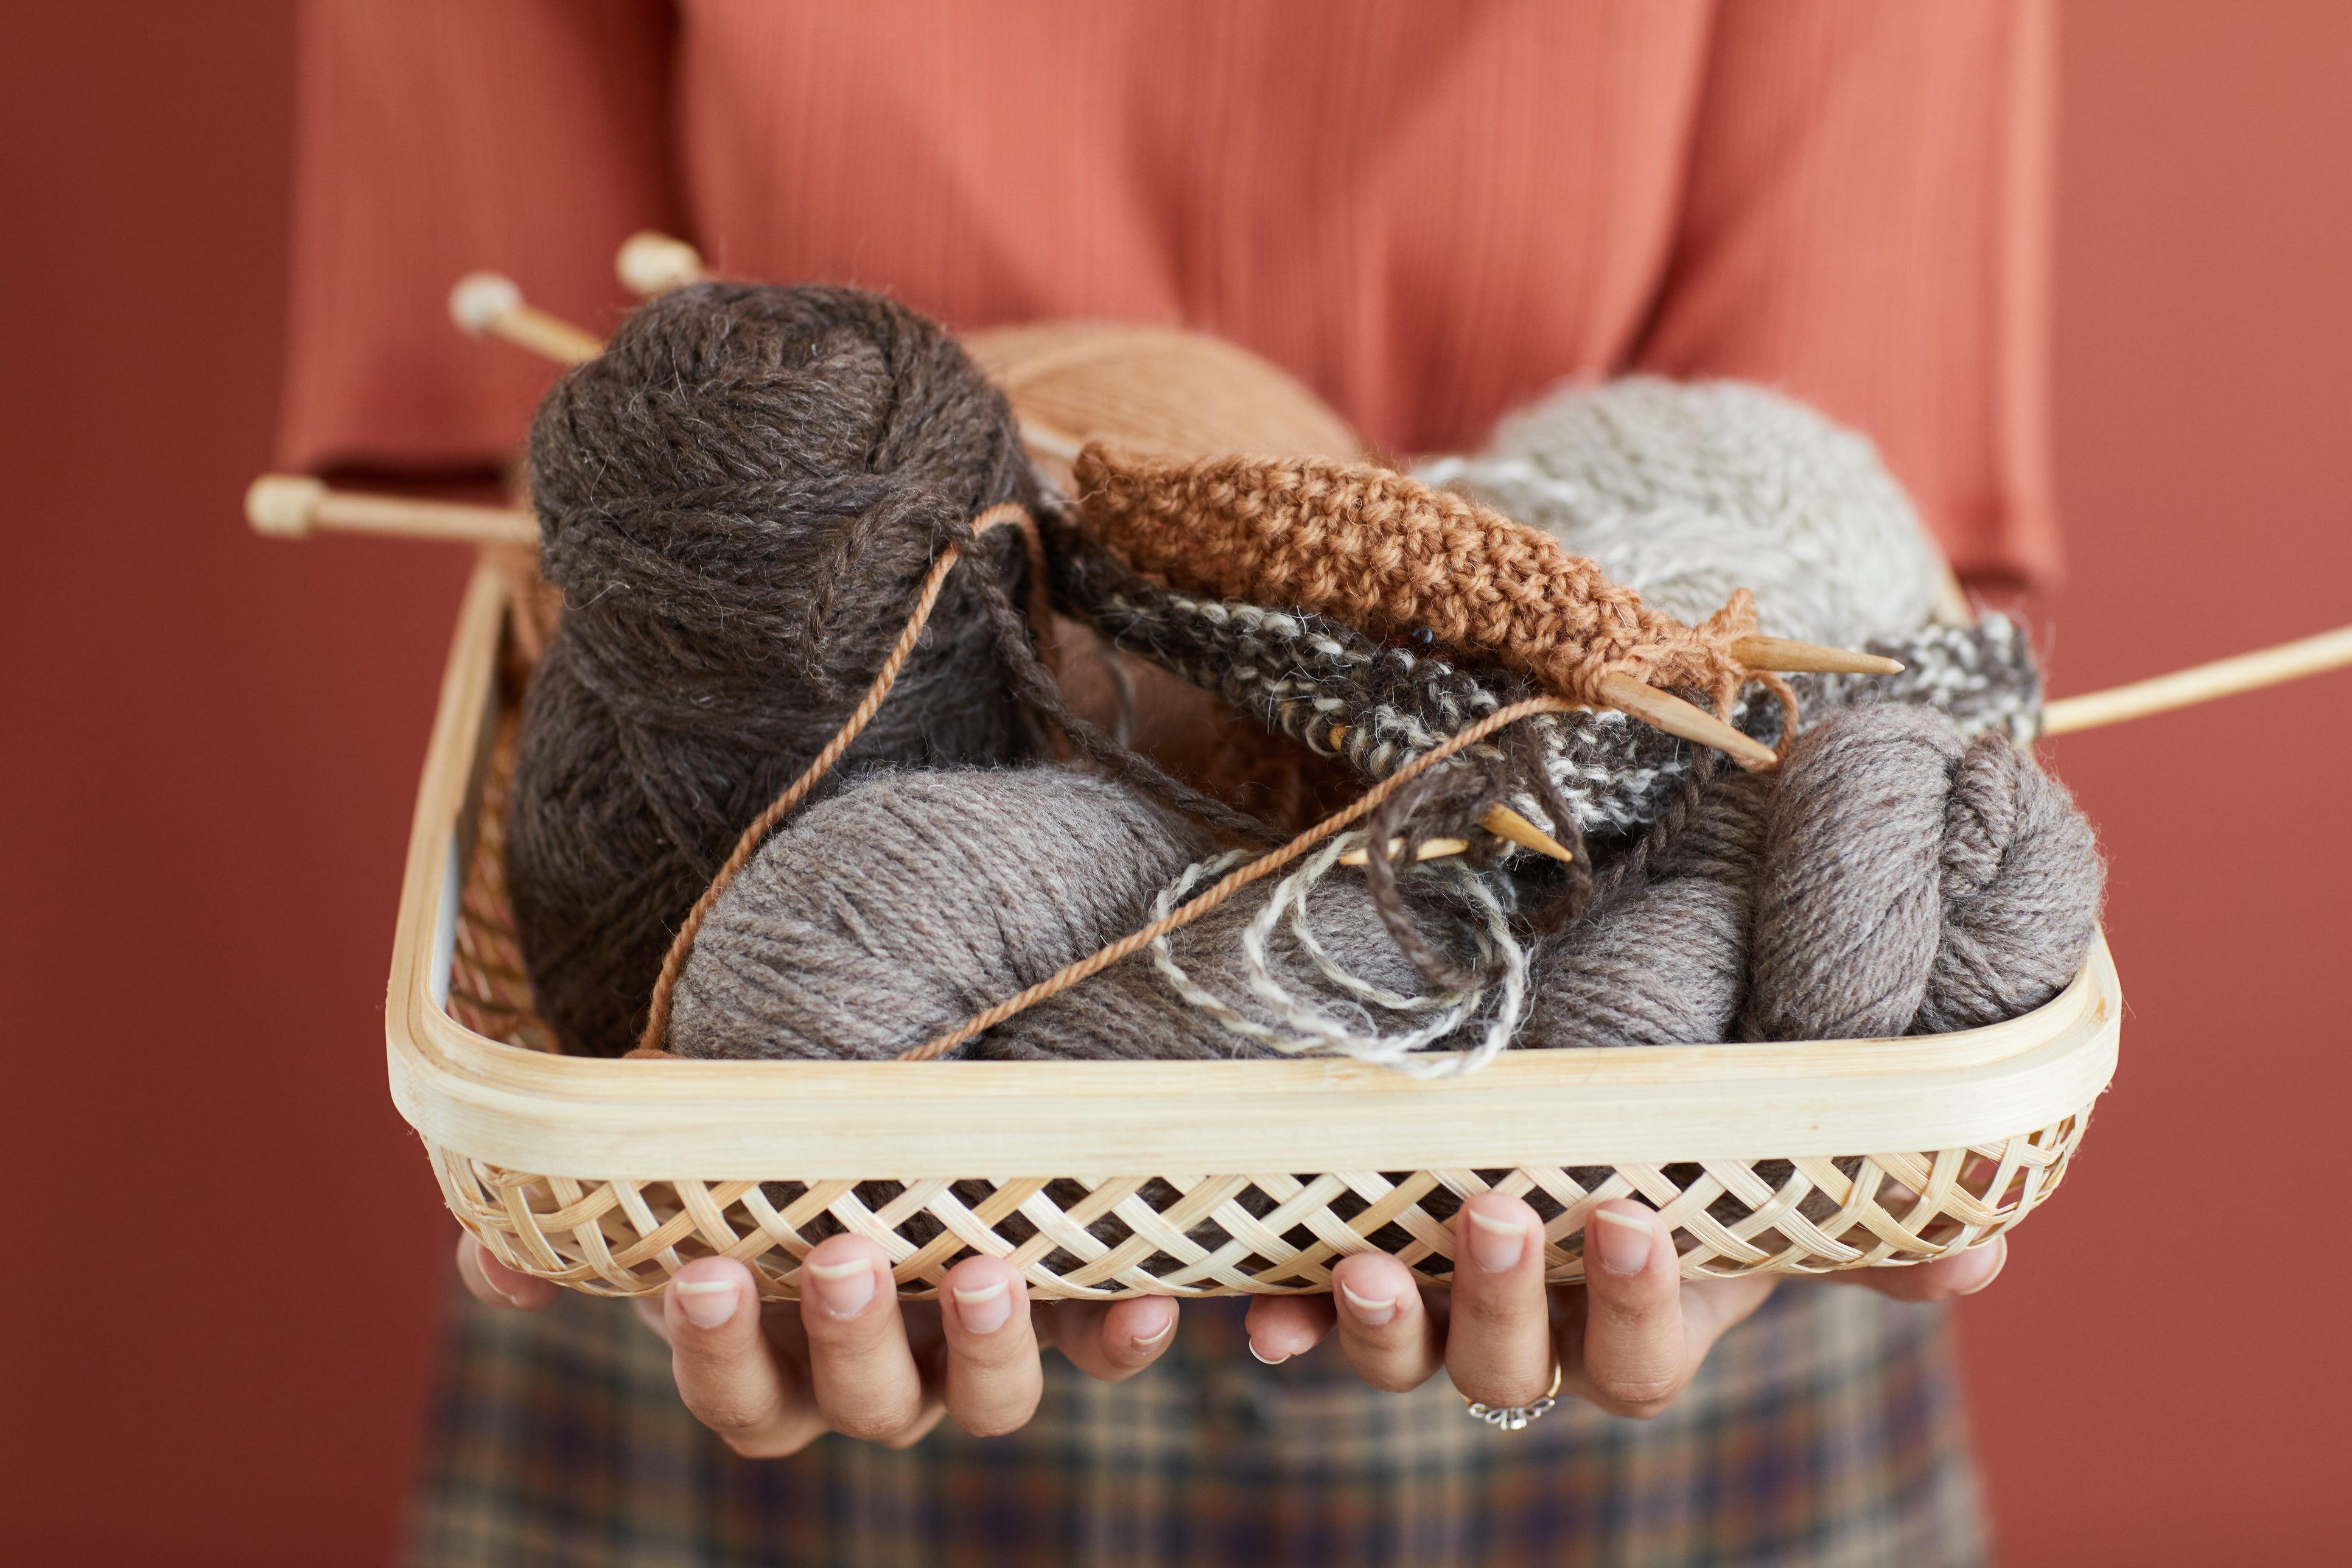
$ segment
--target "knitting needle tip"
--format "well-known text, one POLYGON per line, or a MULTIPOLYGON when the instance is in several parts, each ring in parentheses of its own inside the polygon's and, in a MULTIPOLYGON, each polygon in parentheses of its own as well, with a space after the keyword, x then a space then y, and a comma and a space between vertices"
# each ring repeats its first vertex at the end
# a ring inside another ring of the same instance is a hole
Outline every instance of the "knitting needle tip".
POLYGON ((1564 863, 1572 863, 1572 853, 1538 829, 1527 818, 1506 806, 1496 804, 1489 807, 1481 819, 1481 825, 1486 831, 1505 839, 1564 863))
POLYGON ((1884 657, 1779 637, 1750 636, 1734 640, 1729 650, 1733 658, 1752 669, 1791 672, 1890 675, 1902 672, 1906 667, 1900 661, 1884 657))
POLYGON ((656 231, 646 230, 632 234, 622 245, 615 258, 615 273, 624 286, 641 298, 651 298, 685 285, 704 280, 709 276, 702 257, 693 245, 656 231))
MULTIPOLYGON (((1414 855, 1417 862, 1457 855, 1466 852, 1470 847, 1466 840, 1451 837, 1433 837, 1423 842, 1414 855)), ((1360 847, 1342 854, 1337 862, 1343 866, 1360 867, 1368 864, 1369 853, 1367 848, 1360 847)), ((1390 841, 1389 851, 1391 857, 1403 851, 1403 840, 1392 837, 1390 841)))
POLYGON ((1601 676, 1597 691, 1604 702, 1678 737, 1723 751, 1746 769, 1754 772, 1769 772, 1777 766, 1778 759, 1770 749, 1718 719, 1666 692, 1657 690, 1623 671, 1614 671, 1601 676))
POLYGON ((257 532, 278 537, 299 538, 310 533, 320 504, 326 495, 326 486, 317 479, 296 475, 266 474, 254 480, 247 492, 245 509, 249 526, 257 532))
POLYGON ((501 315, 523 306, 521 292, 512 279, 495 272, 478 271, 464 274, 452 288, 447 303, 452 322, 468 336, 484 336, 501 315))
POLYGON ((468 336, 497 336, 563 364, 578 364, 595 358, 603 353, 604 343, 593 334, 527 304, 514 280, 500 274, 480 270, 462 276, 453 287, 447 301, 451 321, 468 336))

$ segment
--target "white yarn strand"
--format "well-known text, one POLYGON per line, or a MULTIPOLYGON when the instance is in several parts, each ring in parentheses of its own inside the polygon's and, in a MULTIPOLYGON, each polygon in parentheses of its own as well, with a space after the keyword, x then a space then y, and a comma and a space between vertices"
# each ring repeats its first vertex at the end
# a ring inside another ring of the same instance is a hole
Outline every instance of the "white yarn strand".
MULTIPOLYGON (((1360 830, 1335 837, 1280 882, 1242 934, 1244 970, 1251 993, 1287 1028, 1260 1023, 1195 981, 1178 963, 1164 933, 1151 944, 1155 967, 1185 1002, 1233 1034, 1290 1055, 1330 1054, 1391 1068, 1423 1079, 1459 1076, 1483 1068, 1503 1050, 1527 1017, 1528 956, 1509 931, 1507 909, 1483 879, 1457 863, 1449 863, 1438 873, 1451 877, 1482 917, 1471 930, 1482 970, 1494 977, 1465 989, 1409 997, 1371 983, 1339 965, 1314 934, 1307 915, 1307 894, 1365 835, 1360 830), (1356 1001, 1360 1022, 1343 1018, 1289 991, 1273 973, 1267 941, 1286 912, 1301 950, 1322 974, 1356 1001), (1477 1045, 1459 1054, 1422 1055, 1425 1047, 1450 1036, 1478 1013, 1491 988, 1500 993, 1477 1045), (1389 1034, 1369 1026, 1373 1006, 1391 1012, 1437 1015, 1405 1033, 1389 1034)), ((1193 865, 1154 899, 1154 919, 1165 916, 1196 886, 1249 858, 1237 850, 1193 865)))

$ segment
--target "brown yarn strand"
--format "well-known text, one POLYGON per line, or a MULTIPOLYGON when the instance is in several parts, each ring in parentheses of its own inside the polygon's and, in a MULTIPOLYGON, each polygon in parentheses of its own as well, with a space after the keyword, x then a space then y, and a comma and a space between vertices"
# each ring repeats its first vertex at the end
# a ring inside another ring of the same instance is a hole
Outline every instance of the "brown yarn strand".
MULTIPOLYGON (((920 637, 944 588, 948 575, 963 554, 961 544, 950 542, 930 567, 905 627, 856 709, 809 765, 744 831, 709 885, 691 908, 666 954, 652 997, 647 1024, 633 1057, 662 1057, 677 985, 698 933, 709 912, 771 831, 806 796, 854 742, 878 710, 920 637)), ((1043 563, 1043 545, 1034 518, 1018 503, 999 503, 974 517, 970 529, 974 540, 995 527, 1009 523, 1022 529, 1032 563, 1043 563)))
POLYGON ((1367 815, 1420 774, 1510 723, 1543 712, 1569 712, 1579 705, 1545 694, 1496 710, 1397 771, 1346 807, 1305 830, 1280 847, 1232 872, 1167 915, 990 1008, 946 1034, 899 1054, 894 1060, 916 1062, 932 1060, 1001 1023, 1098 973, 1162 936, 1203 917, 1242 889, 1295 860, 1326 838, 1367 815))

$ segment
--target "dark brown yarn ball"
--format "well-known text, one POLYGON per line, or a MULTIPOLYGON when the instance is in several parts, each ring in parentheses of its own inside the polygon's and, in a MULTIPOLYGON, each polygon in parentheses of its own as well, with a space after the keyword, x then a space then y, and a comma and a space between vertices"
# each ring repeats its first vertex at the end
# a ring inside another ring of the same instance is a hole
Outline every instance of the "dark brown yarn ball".
MULTIPOLYGON (((547 575, 566 606, 526 699, 509 822, 509 873, 536 1005, 570 1051, 615 1056, 635 1045, 671 936, 748 823, 804 768, 845 719, 898 637, 929 565, 989 505, 1032 499, 1032 483, 1009 407, 950 336, 911 310, 855 289, 709 283, 671 291, 630 316, 602 356, 566 374, 542 405, 530 437, 530 478, 547 575)), ((1008 759, 1030 748, 988 612, 1025 592, 1025 563, 1009 529, 969 548, 888 699, 819 794, 877 763, 941 766, 1008 759)))

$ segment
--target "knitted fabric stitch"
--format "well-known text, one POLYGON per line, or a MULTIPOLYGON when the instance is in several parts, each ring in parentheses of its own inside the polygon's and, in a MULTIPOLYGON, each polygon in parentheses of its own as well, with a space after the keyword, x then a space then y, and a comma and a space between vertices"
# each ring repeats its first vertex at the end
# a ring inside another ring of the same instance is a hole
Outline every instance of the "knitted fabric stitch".
MULTIPOLYGON (((1055 597, 1116 644, 1205 688, 1322 755, 1341 758, 1369 781, 1383 778, 1481 716, 1533 693, 1525 678, 1496 666, 1461 663, 1381 642, 1330 616, 1184 594, 1135 573, 1109 552, 1068 541, 1054 555, 1055 597)), ((1885 702, 1921 704, 1946 713, 1964 740, 1992 731, 2029 742, 2038 723, 2040 676, 2026 637, 2004 616, 1989 613, 1973 627, 1931 627, 1869 646, 1906 666, 1897 677, 1800 676, 1793 681, 1808 714, 1885 702)), ((1690 744, 1611 710, 1530 718, 1551 781, 1585 833, 1622 834, 1654 822, 1690 769, 1690 744)), ((1444 765, 1487 770, 1496 781, 1489 795, 1549 828, 1546 812, 1500 746, 1482 743, 1444 765)), ((1777 741, 1781 714, 1779 703, 1741 701, 1732 721, 1768 743, 1777 741)))
POLYGON ((1621 671, 1664 689, 1696 689, 1727 707, 1748 675, 1728 651, 1730 642, 1757 629, 1753 603, 1743 591, 1695 627, 1658 613, 1548 535, 1389 469, 1321 459, 1224 457, 1182 465, 1132 458, 1089 446, 1075 466, 1085 524, 1137 568, 1195 592, 1324 612, 1375 634, 1401 638, 1423 632, 1448 647, 1483 652, 1528 672, 1566 696, 1601 707, 1601 678, 1621 671))

